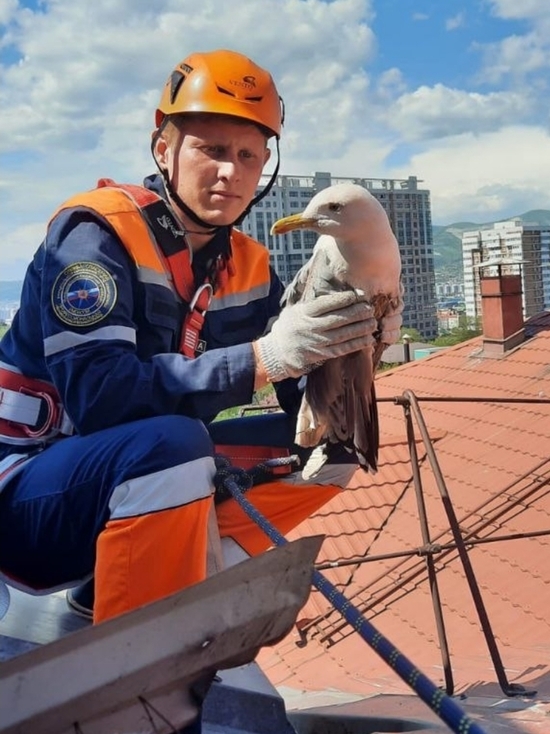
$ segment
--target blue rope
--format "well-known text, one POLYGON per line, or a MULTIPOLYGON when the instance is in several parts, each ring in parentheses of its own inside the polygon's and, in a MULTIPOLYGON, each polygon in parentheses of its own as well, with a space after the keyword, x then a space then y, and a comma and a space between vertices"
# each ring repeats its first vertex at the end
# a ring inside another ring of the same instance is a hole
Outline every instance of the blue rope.
MULTIPOLYGON (((421 672, 386 638, 376 629, 342 593, 319 572, 314 569, 312 583, 369 645, 416 693, 442 721, 446 723, 455 734, 486 734, 483 729, 465 714, 455 701, 421 672)), ((250 502, 244 495, 236 477, 243 482, 244 491, 254 484, 251 479, 246 479, 244 470, 233 467, 223 466, 215 480, 217 487, 222 484, 245 512, 266 534, 274 544, 279 546, 288 542, 250 502)), ((272 460, 269 465, 274 467, 276 460, 272 460)))

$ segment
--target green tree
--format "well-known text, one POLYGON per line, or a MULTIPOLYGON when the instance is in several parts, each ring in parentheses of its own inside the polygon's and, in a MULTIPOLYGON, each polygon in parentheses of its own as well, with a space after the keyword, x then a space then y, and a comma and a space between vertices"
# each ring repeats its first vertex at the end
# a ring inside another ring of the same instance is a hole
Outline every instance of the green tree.
POLYGON ((401 327, 401 335, 398 343, 403 343, 403 336, 409 336, 411 342, 427 342, 423 336, 417 329, 408 327, 401 327))
POLYGON ((239 406, 227 409, 219 413, 215 419, 216 421, 229 419, 240 416, 245 409, 247 413, 256 411, 261 413, 268 409, 272 409, 278 407, 277 397, 273 385, 269 384, 254 393, 252 405, 244 406, 239 406))
POLYGON ((480 319, 473 319, 462 313, 459 317, 459 326, 445 333, 438 336, 433 343, 437 346, 452 346, 478 336, 482 331, 480 319))

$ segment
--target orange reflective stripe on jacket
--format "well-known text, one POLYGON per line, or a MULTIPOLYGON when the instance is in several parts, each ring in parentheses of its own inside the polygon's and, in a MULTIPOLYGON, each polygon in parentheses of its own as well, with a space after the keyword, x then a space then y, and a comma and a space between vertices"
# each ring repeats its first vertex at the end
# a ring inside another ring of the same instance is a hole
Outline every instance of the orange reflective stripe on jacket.
MULTIPOLYGON (((147 271, 157 274, 161 284, 170 287, 169 270, 165 264, 138 205, 129 193, 120 188, 105 186, 83 193, 78 194, 65 201, 53 216, 66 209, 81 207, 87 208, 103 217, 112 228, 133 260, 138 271, 138 278, 144 282, 150 281, 151 277, 147 275, 147 271)), ((150 191, 152 196, 158 199, 157 195, 150 191)))
POLYGON ((268 295, 271 283, 271 278, 269 264, 269 253, 267 248, 238 230, 233 229, 231 233, 231 256, 229 277, 223 279, 218 288, 216 288, 210 310, 221 310, 222 308, 240 305, 249 299, 251 295, 268 295))
MULTIPOLYGON (((90 191, 79 194, 69 199, 57 210, 56 214, 67 208, 82 207, 90 209, 104 218, 115 232, 136 265, 139 280, 144 283, 153 282, 176 290, 185 301, 191 302, 194 294, 191 264, 192 256, 182 240, 182 250, 177 256, 165 257, 156 242, 140 209, 140 203, 134 197, 136 193, 142 194, 145 201, 153 202, 161 200, 158 195, 142 187, 118 185, 113 182, 90 191)), ((225 269, 218 274, 213 296, 209 309, 217 311, 225 308, 243 305, 251 300, 268 295, 271 283, 268 249, 239 230, 232 229, 231 234, 231 257, 225 269)))

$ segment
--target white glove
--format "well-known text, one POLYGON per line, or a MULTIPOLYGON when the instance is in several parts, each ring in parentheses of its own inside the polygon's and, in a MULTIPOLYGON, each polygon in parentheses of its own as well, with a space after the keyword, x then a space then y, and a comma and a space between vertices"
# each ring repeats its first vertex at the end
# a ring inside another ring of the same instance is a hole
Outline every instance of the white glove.
POLYGON ((404 303, 402 298, 400 298, 398 304, 394 309, 390 315, 387 315, 380 320, 380 341, 386 345, 391 345, 396 343, 399 339, 403 320, 402 318, 402 314, 404 307, 404 303))
POLYGON ((360 300, 354 291, 344 291, 319 296, 313 300, 304 302, 300 301, 284 308, 272 327, 271 332, 257 340, 258 353, 269 382, 277 382, 288 377, 299 377, 328 359, 346 355, 372 345, 374 341, 373 333, 378 329, 372 307, 364 301, 360 300))

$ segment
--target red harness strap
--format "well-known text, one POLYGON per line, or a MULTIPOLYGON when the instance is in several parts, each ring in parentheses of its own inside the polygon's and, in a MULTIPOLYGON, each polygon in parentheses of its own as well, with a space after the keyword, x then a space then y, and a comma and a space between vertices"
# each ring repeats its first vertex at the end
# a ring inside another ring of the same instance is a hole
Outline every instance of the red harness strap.
MULTIPOLYGON (((194 285, 194 277, 191 265, 192 259, 192 253, 182 233, 182 248, 171 254, 163 253, 163 257, 168 266, 174 285, 180 297, 189 304, 188 312, 184 320, 180 338, 179 351, 185 356, 191 358, 195 357, 206 313, 210 305, 214 290, 214 286, 219 287, 228 274, 227 267, 218 268, 215 275, 215 284, 208 279, 195 292, 194 285)), ((130 184, 119 184, 110 179, 103 178, 98 181, 98 187, 111 187, 120 189, 130 195, 142 212, 149 205, 164 201, 157 194, 143 187, 130 184)))
POLYGON ((213 293, 213 286, 209 283, 205 283, 198 288, 189 305, 189 311, 185 319, 180 341, 179 351, 187 357, 194 357, 196 354, 200 335, 204 322, 206 312, 210 304, 213 293))
POLYGON ((72 429, 64 412, 59 395, 53 384, 38 379, 26 377, 20 373, 8 369, 0 368, 0 436, 17 443, 50 438, 60 434, 66 435, 71 433, 72 429))
MULTIPOLYGON (((289 448, 266 446, 215 444, 215 452, 227 458, 233 466, 237 466, 246 470, 250 469, 267 460, 279 458, 286 458, 290 456, 290 452, 289 448)), ((290 474, 294 470, 290 464, 284 464, 280 466, 272 468, 273 477, 290 474)))

